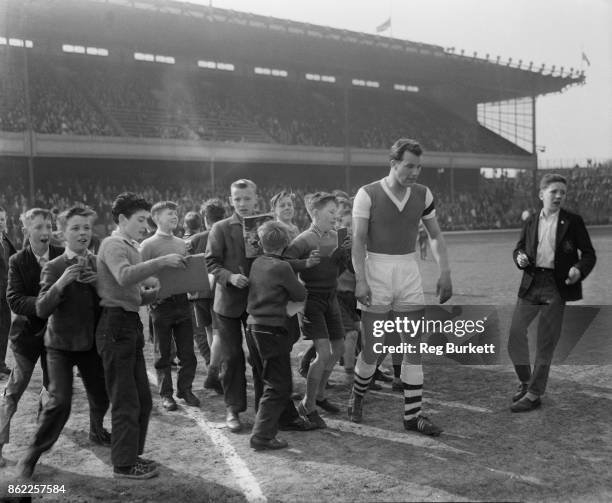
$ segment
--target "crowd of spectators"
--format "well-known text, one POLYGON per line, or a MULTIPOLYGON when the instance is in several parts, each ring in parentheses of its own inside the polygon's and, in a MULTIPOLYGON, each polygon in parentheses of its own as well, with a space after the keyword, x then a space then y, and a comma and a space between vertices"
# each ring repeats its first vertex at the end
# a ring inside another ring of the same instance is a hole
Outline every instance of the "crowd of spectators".
MULTIPOLYGON (((88 135, 109 135, 198 140, 265 142, 295 145, 340 147, 346 144, 362 148, 387 148, 389 139, 404 136, 417 137, 428 151, 488 153, 524 155, 524 150, 486 129, 417 94, 354 88, 346 96, 340 86, 307 82, 295 83, 276 78, 215 75, 197 69, 189 70, 139 62, 121 63, 103 60, 81 59, 69 56, 42 57, 34 55, 29 60, 29 92, 33 129, 40 133, 88 135)), ((3 130, 18 131, 27 128, 23 87, 23 60, 7 61, 9 71, 0 75, 0 126, 3 130)))
MULTIPOLYGON (((33 200, 28 199, 25 180, 19 177, 13 177, 9 180, 0 180, 4 189, 0 194, 0 206, 7 208, 10 235, 17 243, 21 242, 19 215, 28 208, 35 206, 49 208, 58 212, 76 203, 88 205, 98 213, 96 232, 101 237, 107 235, 114 227, 111 214, 111 202, 118 193, 129 190, 139 193, 151 201, 172 200, 178 202, 181 215, 192 210, 198 211, 203 201, 211 197, 218 197, 227 201, 226 191, 222 189, 214 191, 207 184, 195 179, 184 179, 170 184, 161 176, 155 181, 144 181, 127 175, 122 179, 91 173, 77 177, 55 178, 40 181, 33 200)), ((527 214, 540 206, 534 199, 533 178, 531 173, 525 173, 513 178, 504 177, 493 179, 480 178, 478 185, 468 190, 458 191, 451 195, 448 191, 434 185, 430 185, 435 198, 438 219, 443 230, 503 229, 519 227, 527 214)), ((612 165, 590 169, 580 168, 557 170, 569 179, 569 187, 566 207, 580 213, 588 224, 612 224, 612 165)), ((297 184, 291 185, 296 196, 296 208, 295 223, 302 230, 310 224, 303 202, 304 195, 317 190, 331 190, 344 187, 339 179, 337 186, 312 185, 295 188, 297 184)), ((286 189, 287 185, 261 184, 258 189, 259 199, 259 212, 269 212, 269 199, 280 190, 286 189)), ((218 186, 225 187, 229 185, 229 181, 219 181, 218 186)), ((353 196, 358 187, 353 187, 350 192, 353 196)))

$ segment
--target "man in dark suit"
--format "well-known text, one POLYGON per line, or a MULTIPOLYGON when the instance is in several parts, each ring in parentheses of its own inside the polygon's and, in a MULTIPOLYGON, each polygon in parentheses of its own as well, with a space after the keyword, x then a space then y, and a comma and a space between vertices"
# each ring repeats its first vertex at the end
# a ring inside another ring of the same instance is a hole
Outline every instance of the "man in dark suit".
POLYGON ((36 304, 36 312, 41 319, 48 318, 44 339, 49 377, 49 399, 42 412, 37 430, 30 445, 18 466, 20 475, 26 478, 30 477, 41 454, 51 448, 59 436, 70 414, 72 397, 73 375, 73 365, 77 366, 86 389, 90 411, 90 440, 100 445, 110 446, 111 436, 103 427, 103 418, 109 406, 109 400, 106 392, 103 365, 95 345, 95 330, 101 311, 95 286, 96 278, 96 257, 88 251, 92 232, 92 225, 95 213, 91 210, 80 207, 73 207, 58 216, 58 225, 65 237, 66 249, 64 254, 47 263, 42 272, 41 287, 36 304))
POLYGON ((597 258, 582 217, 561 208, 566 198, 567 182, 563 175, 547 174, 541 179, 539 196, 543 204, 542 210, 526 220, 513 255, 516 266, 524 271, 511 324, 508 349, 520 382, 518 391, 513 397, 512 412, 527 412, 539 407, 547 382, 554 351, 560 336, 565 302, 582 299, 581 283, 593 269, 597 258), (530 362, 527 334, 527 328, 539 312, 540 314, 537 333, 537 347, 533 371, 530 362))
POLYGON ((0 400, 0 465, 5 464, 1 454, 3 445, 9 442, 10 421, 16 410, 18 402, 29 383, 36 363, 39 358, 43 372, 43 385, 46 390, 48 383, 47 369, 42 335, 45 328, 45 321, 37 316, 35 302, 40 289, 40 280, 41 266, 62 254, 64 250, 49 244, 52 230, 52 216, 48 210, 33 208, 24 213, 21 218, 27 242, 26 247, 10 257, 7 293, 8 304, 16 317, 12 322, 9 336, 14 356, 15 364, 0 400))
POLYGON ((247 259, 243 235, 243 218, 254 214, 257 202, 256 185, 250 180, 242 179, 232 183, 230 200, 235 212, 229 217, 214 224, 209 234, 206 252, 207 269, 215 276, 215 288, 213 308, 220 334, 219 355, 219 377, 223 386, 226 409, 226 424, 231 432, 238 433, 242 427, 238 414, 246 410, 246 392, 245 359, 242 347, 242 334, 247 320, 248 278, 252 259, 247 259))
MULTIPOLYGON (((210 295, 203 295, 200 291, 189 295, 189 299, 192 305, 193 313, 194 338, 201 354, 207 364, 207 376, 204 382, 204 388, 214 390, 219 394, 223 394, 223 389, 218 376, 219 333, 213 315, 213 295, 215 287, 213 283, 210 295)), ((225 209, 222 202, 218 199, 211 199, 204 202, 201 209, 201 214, 206 230, 189 235, 186 233, 184 237, 187 243, 187 251, 191 254, 205 253, 211 226, 225 217, 225 209)), ((188 220, 189 213, 185 218, 186 225, 188 220)))
POLYGON ((10 256, 16 253, 16 249, 7 236, 7 214, 4 208, 0 206, 0 378, 11 373, 6 365, 5 360, 7 351, 11 317, 10 309, 6 299, 6 294, 8 277, 9 261, 10 256))

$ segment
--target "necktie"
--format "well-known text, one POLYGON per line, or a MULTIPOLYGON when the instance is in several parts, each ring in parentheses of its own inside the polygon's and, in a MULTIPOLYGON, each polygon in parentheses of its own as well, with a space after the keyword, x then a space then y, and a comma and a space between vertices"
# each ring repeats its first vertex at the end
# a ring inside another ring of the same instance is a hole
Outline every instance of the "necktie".
POLYGON ((43 266, 49 261, 43 256, 39 257, 38 258, 38 262, 41 268, 41 269, 45 267, 43 266))

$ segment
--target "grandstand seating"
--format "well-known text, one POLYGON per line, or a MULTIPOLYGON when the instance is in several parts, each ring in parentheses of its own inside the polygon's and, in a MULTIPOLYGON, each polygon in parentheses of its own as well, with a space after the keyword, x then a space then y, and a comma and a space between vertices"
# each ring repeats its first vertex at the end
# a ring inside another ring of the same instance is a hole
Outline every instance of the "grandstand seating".
MULTIPOLYGON (((29 58, 29 90, 34 130, 40 133, 139 137, 272 143, 291 145, 344 146, 346 139, 343 90, 338 86, 305 82, 298 83, 264 77, 218 76, 199 69, 188 70, 141 62, 119 63, 73 55, 45 56, 36 53, 29 58)), ((348 139, 350 146, 366 148, 387 148, 389 139, 404 136, 417 137, 427 150, 438 151, 524 155, 525 151, 481 126, 475 121, 471 122, 418 95, 354 88, 349 94, 348 139)), ((0 75, 0 126, 6 131, 19 131, 27 128, 23 84, 23 61, 3 54, 8 70, 0 75)))

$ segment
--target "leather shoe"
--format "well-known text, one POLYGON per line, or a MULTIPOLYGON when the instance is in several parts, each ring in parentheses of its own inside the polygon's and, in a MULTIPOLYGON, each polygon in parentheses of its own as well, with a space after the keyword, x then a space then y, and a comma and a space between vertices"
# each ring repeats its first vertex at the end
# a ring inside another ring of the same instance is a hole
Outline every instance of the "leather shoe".
POLYGON ((517 392, 513 395, 512 400, 513 403, 516 402, 522 398, 527 393, 528 385, 527 383, 523 383, 521 382, 518 387, 517 392))
POLYGON ((200 407, 200 400, 195 396, 191 390, 186 390, 186 391, 179 393, 177 393, 177 397, 184 400, 187 405, 195 407, 200 407))
POLYGON ((89 440, 95 444, 102 446, 109 447, 111 446, 111 434, 106 429, 102 428, 95 431, 89 431, 89 440))
POLYGON ((332 414, 336 414, 340 412, 340 408, 335 405, 332 403, 326 398, 322 400, 316 400, 316 405, 323 409, 324 410, 332 414))
POLYGON ((299 417, 288 423, 283 424, 279 424, 279 430, 284 431, 310 431, 318 428, 317 426, 308 420, 301 417, 299 417))
POLYGON ((162 405, 166 411, 176 411, 178 407, 173 397, 171 396, 166 396, 162 397, 162 405))
POLYGON ((379 369, 377 368, 373 377, 373 380, 379 381, 383 382, 388 383, 393 381, 393 377, 390 376, 384 373, 379 369))
POLYGON ((224 394, 223 388, 221 383, 218 377, 214 377, 208 376, 205 380, 203 385, 204 389, 214 390, 217 394, 222 395, 224 394))
POLYGON ((521 412, 528 412, 536 409, 541 406, 541 401, 539 397, 534 400, 530 400, 527 396, 522 396, 524 397, 512 404, 511 411, 516 413, 521 412))
POLYGON ((231 411, 227 411, 226 418, 226 424, 229 430, 233 433, 239 433, 242 429, 242 425, 238 413, 231 411))
POLYGON ((264 450, 275 450, 284 448, 288 447, 287 441, 275 438, 268 440, 262 440, 255 437, 250 437, 250 447, 257 451, 264 450))

